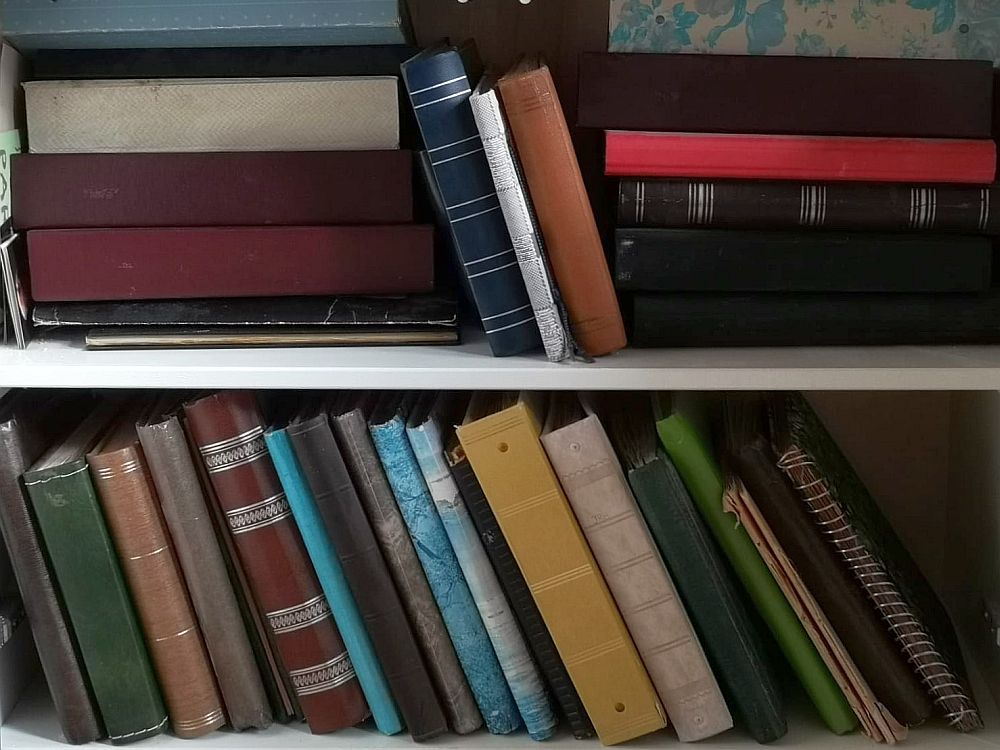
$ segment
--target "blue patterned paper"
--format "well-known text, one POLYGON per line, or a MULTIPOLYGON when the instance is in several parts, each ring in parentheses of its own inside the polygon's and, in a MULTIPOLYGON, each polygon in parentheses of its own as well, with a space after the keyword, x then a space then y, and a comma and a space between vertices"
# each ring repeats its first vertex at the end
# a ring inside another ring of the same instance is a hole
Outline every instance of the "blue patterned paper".
POLYGON ((1000 64, 1000 0, 682 0, 611 0, 609 50, 613 52, 712 52, 724 54, 753 54, 909 58, 980 59, 1000 64))
POLYGON ((407 527, 463 669, 489 731, 495 734, 507 734, 521 727, 521 718, 450 542, 423 478, 415 456, 406 436, 403 418, 398 414, 386 423, 369 425, 372 437, 407 527))
POLYGON ((407 428, 407 435, 435 505, 493 646, 525 725, 532 739, 545 740, 554 735, 558 722, 541 677, 483 546, 471 517, 445 459, 440 428, 436 421, 430 419, 422 425, 407 428))
POLYGON ((401 717, 359 610, 350 590, 337 553, 329 536, 311 490, 304 476, 290 440, 285 430, 269 431, 265 436, 266 443, 295 520, 323 591, 329 603, 333 616, 378 729, 385 735, 399 734, 404 728, 401 717))

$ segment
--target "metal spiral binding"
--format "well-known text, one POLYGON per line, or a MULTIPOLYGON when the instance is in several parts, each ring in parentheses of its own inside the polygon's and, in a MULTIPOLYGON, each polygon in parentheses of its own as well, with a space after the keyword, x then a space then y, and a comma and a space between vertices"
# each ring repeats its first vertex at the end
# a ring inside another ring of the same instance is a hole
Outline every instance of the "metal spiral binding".
POLYGON ((924 629, 881 562, 863 545, 838 500, 834 498, 825 480, 819 473, 813 460, 802 450, 793 446, 781 456, 777 465, 790 479, 824 535, 837 550, 870 598, 909 662, 925 686, 933 700, 943 711, 949 723, 965 731, 982 726, 978 711, 967 695, 964 687, 943 659, 932 638, 924 629))

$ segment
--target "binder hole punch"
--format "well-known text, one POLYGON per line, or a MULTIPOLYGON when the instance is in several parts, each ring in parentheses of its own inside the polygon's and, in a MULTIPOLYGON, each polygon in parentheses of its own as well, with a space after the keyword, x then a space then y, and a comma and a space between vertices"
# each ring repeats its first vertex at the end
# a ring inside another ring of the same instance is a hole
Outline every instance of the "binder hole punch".
POLYGON ((505 442, 502 442, 497 445, 499 452, 504 453, 508 452, 509 448, 509 445, 505 442))
POLYGON ((618 702, 614 704, 614 708, 616 712, 621 713, 625 711, 625 706, 622 702, 618 702))

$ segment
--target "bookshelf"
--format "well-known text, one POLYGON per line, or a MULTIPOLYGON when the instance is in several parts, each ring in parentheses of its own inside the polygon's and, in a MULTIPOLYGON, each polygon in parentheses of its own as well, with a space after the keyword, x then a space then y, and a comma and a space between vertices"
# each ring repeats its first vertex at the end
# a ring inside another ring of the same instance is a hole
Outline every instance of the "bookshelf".
MULTIPOLYGON (((501 389, 660 390, 795 389, 811 391, 834 433, 873 490, 922 567, 951 606, 987 729, 971 735, 958 735, 938 724, 913 730, 904 747, 935 750, 1000 748, 1000 639, 983 617, 988 609, 1000 617, 1000 346, 864 347, 629 350, 590 364, 549 364, 541 356, 493 359, 481 334, 465 330, 462 344, 455 347, 90 352, 66 341, 35 341, 24 351, 0 347, 0 391, 12 387, 107 388, 404 389, 501 389)), ((421 45, 445 36, 479 38, 483 55, 505 68, 519 50, 543 49, 557 67, 560 88, 573 90, 577 52, 606 49, 607 0, 410 0, 409 7, 421 45)), ((145 741, 136 747, 175 750, 320 748, 377 750, 414 746, 408 736, 383 737, 369 727, 314 737, 303 725, 275 726, 266 731, 237 734, 225 730, 186 743, 166 734, 145 741)), ((36 663, 33 677, 0 731, 0 750, 52 750, 66 747, 36 663)), ((837 738, 826 730, 789 677, 786 694, 790 702, 789 733, 777 746, 813 750, 859 750, 873 746, 860 734, 837 738)), ((480 731, 471 737, 444 736, 424 745, 428 748, 498 749, 535 747, 524 733, 498 738, 480 731)), ((698 743, 705 750, 732 750, 757 747, 748 736, 735 731, 698 743)), ((557 750, 600 747, 596 741, 578 742, 565 733, 543 746, 557 750)), ((7 700, 16 689, 10 663, 0 659, 0 694, 7 700)), ((653 748, 677 742, 669 733, 659 733, 631 743, 627 747, 653 748)), ((598 194, 602 184, 597 163, 584 163, 584 170, 598 194)), ((598 153, 596 134, 581 133, 580 151, 598 153)))

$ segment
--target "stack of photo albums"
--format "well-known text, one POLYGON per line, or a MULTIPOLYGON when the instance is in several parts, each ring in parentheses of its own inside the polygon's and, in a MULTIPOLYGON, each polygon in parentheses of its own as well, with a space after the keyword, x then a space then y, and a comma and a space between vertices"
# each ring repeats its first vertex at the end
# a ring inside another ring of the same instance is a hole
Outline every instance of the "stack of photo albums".
POLYGON ((16 251, 22 286, 35 328, 81 334, 90 347, 443 344, 459 341, 455 295, 435 278, 435 230, 423 214, 414 184, 412 118, 398 88, 399 64, 415 53, 398 0, 280 6, 270 2, 204 12, 195 7, 175 8, 173 21, 143 3, 100 11, 32 3, 5 3, 3 24, 10 45, 4 45, 0 64, 21 65, 3 81, 25 80, 21 107, 14 92, 1 92, 5 109, 24 110, 21 137, 26 152, 9 160, 12 225, 24 247, 16 251))
MULTIPOLYGON (((32 320, 39 328, 86 331, 86 345, 103 348, 138 347, 456 343, 459 337, 455 295, 440 268, 452 267, 496 357, 542 350, 552 362, 610 354, 626 346, 625 330, 604 252, 558 95, 545 62, 530 57, 499 79, 483 78, 474 43, 419 51, 405 44, 363 46, 102 50, 35 50, 25 91, 27 152, 12 159, 13 228, 24 236, 23 271, 33 301, 32 320)), ((393 42, 406 41, 404 14, 398 13, 393 42)))

